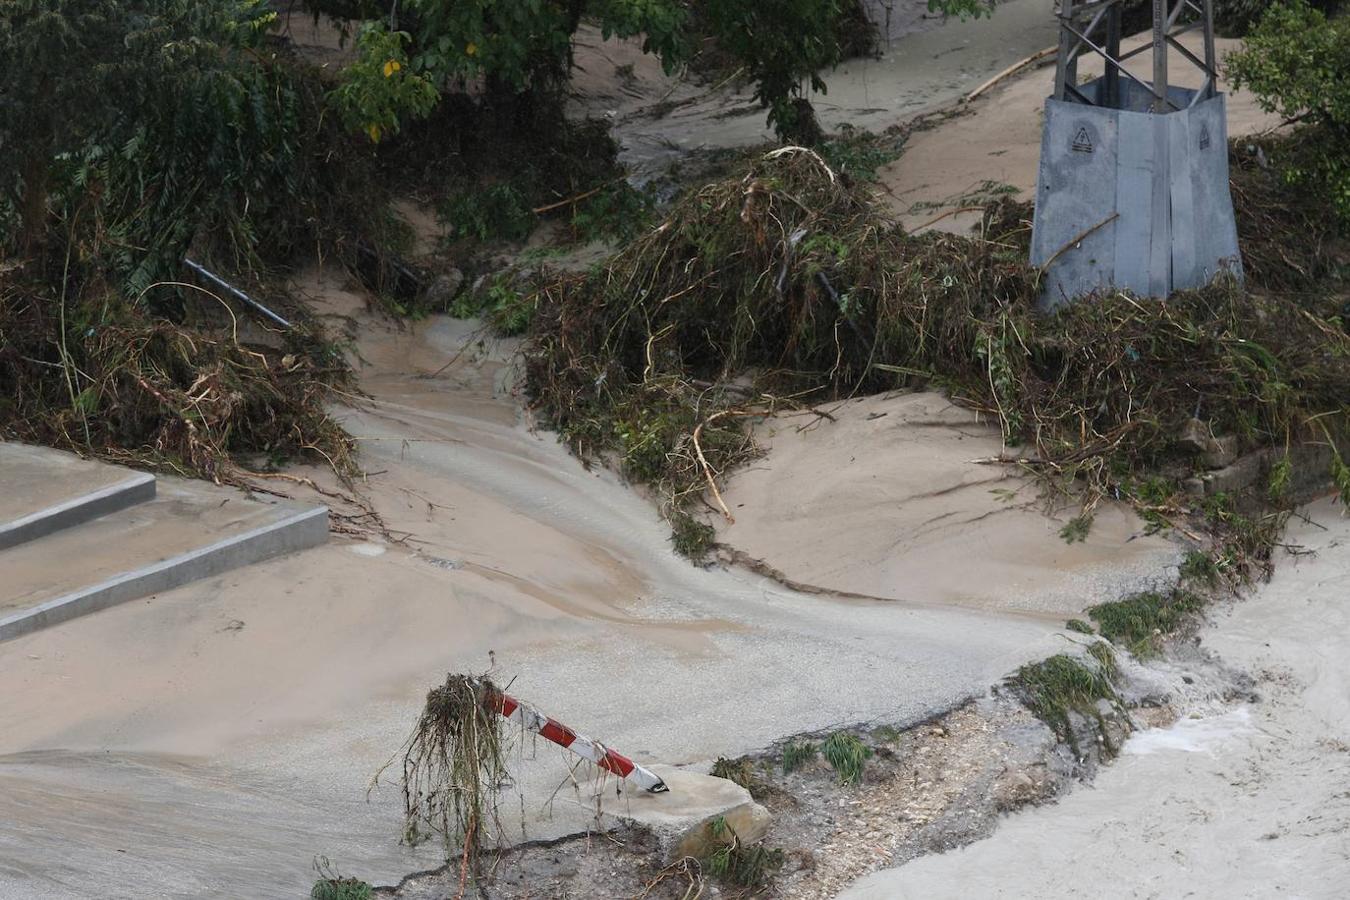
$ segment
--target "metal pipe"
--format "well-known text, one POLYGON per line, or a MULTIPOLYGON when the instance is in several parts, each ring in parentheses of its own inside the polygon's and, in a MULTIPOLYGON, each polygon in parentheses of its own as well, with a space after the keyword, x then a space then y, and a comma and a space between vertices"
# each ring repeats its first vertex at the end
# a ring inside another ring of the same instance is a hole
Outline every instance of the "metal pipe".
POLYGON ((288 330, 294 327, 289 321, 266 306, 186 256, 183 261, 184 265, 203 278, 242 301, 273 322, 288 330))

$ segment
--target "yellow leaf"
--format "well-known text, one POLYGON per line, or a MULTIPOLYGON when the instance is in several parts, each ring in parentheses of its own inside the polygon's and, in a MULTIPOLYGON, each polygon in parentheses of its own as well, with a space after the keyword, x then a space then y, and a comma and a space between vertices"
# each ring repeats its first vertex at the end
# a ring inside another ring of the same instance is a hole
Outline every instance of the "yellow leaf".
POLYGON ((470 42, 465 49, 466 55, 471 56, 476 56, 478 49, 476 43, 470 42))
POLYGON ((384 64, 383 71, 384 77, 388 78, 401 69, 401 64, 395 60, 389 60, 384 64))
POLYGON ((382 132, 380 126, 377 124, 373 123, 368 126, 367 131, 372 142, 378 143, 380 141, 382 132))

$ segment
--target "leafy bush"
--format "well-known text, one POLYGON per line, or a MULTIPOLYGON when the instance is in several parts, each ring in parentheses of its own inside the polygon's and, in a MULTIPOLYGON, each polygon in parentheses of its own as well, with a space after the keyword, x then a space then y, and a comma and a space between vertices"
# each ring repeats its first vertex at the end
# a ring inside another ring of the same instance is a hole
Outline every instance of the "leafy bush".
POLYGON ((468 237, 479 241, 496 240, 520 241, 528 237, 536 222, 527 192, 533 190, 528 186, 509 180, 477 188, 470 188, 451 195, 442 206, 441 218, 452 230, 454 237, 468 237))
MULTIPOLYGON (((360 68, 347 79, 350 95, 380 97, 378 122, 362 122, 362 131, 374 124, 387 133, 403 99, 420 99, 420 90, 401 97, 386 84, 391 36, 402 27, 409 38, 409 62, 414 78, 424 79, 444 94, 476 86, 488 106, 512 107, 524 98, 551 93, 564 85, 572 66, 572 37, 584 19, 596 22, 605 37, 642 37, 644 50, 659 57, 668 72, 689 62, 700 37, 708 37, 756 84, 755 93, 780 136, 800 141, 815 141, 820 135, 806 94, 826 90, 822 74, 852 52, 871 45, 870 26, 857 0, 481 0, 411 0, 395 5, 347 0, 316 0, 315 8, 334 17, 366 19, 360 68)), ((985 0, 930 0, 929 7, 944 14, 979 15, 993 9, 985 0)), ((401 107, 403 115, 419 115, 412 104, 401 107)))
MULTIPOLYGON (((1270 0, 1214 0, 1213 11, 1216 30, 1226 36, 1238 37, 1245 36, 1261 19, 1264 14, 1275 4, 1270 0)), ((1340 0, 1314 0, 1313 6, 1327 12, 1335 10, 1340 4, 1340 0)))
POLYGON ((71 247, 73 281, 94 275, 134 300, 156 281, 174 280, 189 247, 229 270, 258 269, 343 228, 375 235, 385 227, 384 203, 374 201, 364 161, 352 157, 338 125, 326 116, 325 87, 318 73, 276 52, 267 33, 275 15, 259 0, 144 0, 135 4, 97 0, 17 1, 0 5, 0 83, 7 85, 0 120, 0 190, 19 225, 8 247, 23 256, 60 259, 62 246, 71 247))
POLYGON ((1301 0, 1272 5, 1248 37, 1244 48, 1229 54, 1226 60, 1228 75, 1236 89, 1247 89, 1255 93, 1259 106, 1300 124, 1299 139, 1286 145, 1289 150, 1276 161, 1288 183, 1313 186, 1326 193, 1343 227, 1350 227, 1350 19, 1343 17, 1330 18, 1301 0))
POLYGON ((403 116, 424 117, 433 109, 439 95, 431 80, 411 70, 404 47, 411 38, 406 32, 391 31, 377 26, 368 26, 362 29, 358 38, 359 59, 341 72, 341 84, 333 93, 331 99, 348 128, 365 132, 376 144, 385 136, 398 133, 403 116))

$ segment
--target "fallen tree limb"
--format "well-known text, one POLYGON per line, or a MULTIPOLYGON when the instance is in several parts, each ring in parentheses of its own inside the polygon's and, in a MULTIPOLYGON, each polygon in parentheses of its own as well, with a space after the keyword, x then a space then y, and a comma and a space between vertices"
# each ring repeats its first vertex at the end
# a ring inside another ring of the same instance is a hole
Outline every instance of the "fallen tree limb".
POLYGON ((1016 62, 998 73, 968 93, 963 99, 962 103, 969 103, 977 98, 994 85, 1016 73, 1026 66, 1052 55, 1057 51, 1057 45, 1045 48, 1016 62))

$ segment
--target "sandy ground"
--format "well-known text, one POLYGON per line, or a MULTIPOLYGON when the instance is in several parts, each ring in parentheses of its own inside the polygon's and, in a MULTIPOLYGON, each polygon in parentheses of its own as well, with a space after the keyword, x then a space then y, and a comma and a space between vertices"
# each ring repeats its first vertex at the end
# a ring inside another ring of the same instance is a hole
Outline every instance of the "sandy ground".
POLYGON ((997 427, 933 392, 864 398, 824 408, 834 421, 809 415, 767 421, 756 433, 767 457, 732 475, 724 495, 736 522, 716 519, 720 540, 778 570, 795 582, 871 596, 1043 614, 1059 623, 1093 603, 1111 599, 1132 583, 1140 588, 1153 584, 1179 561, 1180 549, 1166 537, 1146 535, 1138 517, 1123 507, 1107 504, 1097 509, 1087 540, 1071 544, 1058 537, 1061 527, 1081 510, 1076 505, 1046 516, 1039 490, 1012 467, 989 462, 1007 452, 997 427))
POLYGON ((1260 700, 1253 704, 1183 719, 1170 728, 1142 731, 1129 740, 1119 761, 1101 772, 1090 790, 1077 791, 1056 805, 1015 814, 987 841, 870 876, 844 895, 854 900, 961 897, 1080 897, 1088 884, 1117 897, 1341 898, 1350 886, 1350 659, 1350 613, 1345 586, 1350 583, 1350 522, 1338 507, 1325 500, 1309 510, 1310 522, 1295 524, 1287 540, 1317 553, 1282 560, 1270 585, 1219 613, 1200 637, 1223 660, 1258 675, 1260 700))
MULTIPOLYGON (((1053 65, 1030 68, 1006 79, 968 105, 966 114, 943 123, 942 127, 913 134, 900 158, 881 170, 882 199, 908 229, 924 225, 953 209, 982 203, 994 186, 1012 186, 1020 199, 1031 199, 1036 185, 1045 99, 1053 90, 1053 65)), ((1280 117, 1260 111, 1249 92, 1227 93, 1228 128, 1231 136, 1253 134, 1279 125, 1280 117)), ((945 216, 932 225, 942 230, 965 232, 978 218, 978 212, 945 216)), ((1174 83, 1195 88, 1199 83, 1198 71, 1180 62, 1179 54, 1172 54, 1174 83)), ((1080 63, 1080 80, 1101 75, 1101 60, 1084 56, 1080 63)), ((1125 67, 1141 77, 1149 77, 1151 57, 1144 53, 1130 61, 1125 67)), ((1201 53, 1198 31, 1183 35, 1180 42, 1194 53, 1201 53)), ((1240 45, 1235 39, 1216 39, 1220 57, 1240 45)), ((1139 44, 1145 36, 1137 36, 1122 43, 1126 50, 1139 44)), ((1221 78, 1220 90, 1230 92, 1229 84, 1221 78)))

